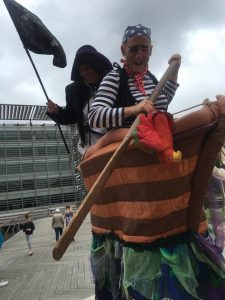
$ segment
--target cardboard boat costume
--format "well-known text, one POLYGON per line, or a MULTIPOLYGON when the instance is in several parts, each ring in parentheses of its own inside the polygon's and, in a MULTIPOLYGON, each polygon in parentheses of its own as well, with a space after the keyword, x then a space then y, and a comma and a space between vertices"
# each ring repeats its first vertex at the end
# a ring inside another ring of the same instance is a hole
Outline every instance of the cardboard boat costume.
MULTIPOLYGON (((174 141, 174 149, 179 149, 182 153, 182 158, 178 163, 166 164, 160 161, 156 152, 143 150, 131 144, 123 154, 119 162, 91 210, 91 220, 94 239, 92 247, 92 262, 93 272, 100 289, 106 287, 112 291, 113 299, 117 299, 119 286, 125 291, 124 300, 131 296, 136 299, 150 299, 159 300, 166 297, 170 297, 174 300, 187 299, 225 299, 225 270, 224 259, 216 250, 203 236, 207 231, 207 223, 203 207, 204 198, 216 158, 225 140, 225 115, 220 113, 224 110, 225 103, 217 101, 206 107, 175 120, 172 129, 174 141)), ((119 144, 121 139, 127 133, 127 129, 118 129, 110 132, 88 151, 86 157, 81 164, 82 171, 86 188, 90 189, 119 144)))

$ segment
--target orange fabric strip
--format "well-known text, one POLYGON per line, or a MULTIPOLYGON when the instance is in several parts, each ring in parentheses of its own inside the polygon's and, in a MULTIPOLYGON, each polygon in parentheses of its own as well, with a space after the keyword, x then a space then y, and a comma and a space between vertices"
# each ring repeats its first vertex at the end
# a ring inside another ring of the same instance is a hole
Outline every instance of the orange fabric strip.
MULTIPOLYGON (((183 177, 189 174, 194 171, 198 157, 199 156, 194 156, 183 160, 179 163, 167 165, 163 164, 156 164, 152 165, 138 166, 126 168, 121 168, 115 169, 104 187, 110 187, 115 186, 121 184, 140 183, 160 181, 171 180, 179 177, 183 177)), ((89 190, 95 182, 100 173, 84 178, 85 184, 89 190)))
MULTIPOLYGON (((177 228, 164 233, 152 236, 147 237, 145 236, 132 236, 126 235, 121 231, 116 231, 114 232, 117 237, 126 242, 139 243, 150 243, 158 239, 164 238, 182 233, 187 231, 187 227, 186 226, 182 226, 182 227, 177 228)), ((200 223, 198 233, 201 234, 206 232, 208 228, 207 221, 204 221, 200 223)), ((92 225, 92 229, 94 233, 99 234, 110 233, 110 230, 106 230, 92 225)))
POLYGON ((116 202, 108 204, 100 205, 93 205, 91 211, 92 214, 99 217, 109 218, 118 216, 126 218, 137 219, 147 219, 149 220, 164 217, 175 211, 179 211, 180 210, 188 207, 190 196, 190 192, 180 196, 173 199, 169 199, 158 201, 150 202, 116 202))

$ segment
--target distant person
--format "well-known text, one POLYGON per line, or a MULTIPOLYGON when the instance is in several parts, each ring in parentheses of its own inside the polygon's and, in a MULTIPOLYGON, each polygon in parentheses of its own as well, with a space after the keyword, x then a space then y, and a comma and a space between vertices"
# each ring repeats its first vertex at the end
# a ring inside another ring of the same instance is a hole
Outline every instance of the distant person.
MULTIPOLYGON (((74 213, 70 206, 66 206, 66 210, 64 216, 66 223, 66 225, 67 227, 73 217, 74 213)), ((74 241, 74 237, 72 240, 74 241)))
POLYGON ((64 215, 66 223, 66 225, 67 227, 73 217, 74 213, 70 206, 66 206, 66 210, 64 215))
POLYGON ((34 223, 33 223, 30 215, 28 214, 26 214, 25 217, 25 221, 23 225, 23 231, 25 234, 25 236, 26 238, 29 251, 28 255, 32 255, 33 254, 32 247, 31 245, 33 232, 35 229, 34 223))
MULTIPOLYGON (((4 242, 4 237, 1 230, 0 231, 0 251, 2 247, 4 242)), ((0 288, 7 285, 8 283, 8 281, 4 280, 0 280, 0 288)))
POLYGON ((59 211, 61 210, 57 208, 55 211, 55 212, 52 218, 52 227, 55 231, 55 235, 56 241, 58 241, 60 236, 62 235, 64 226, 64 219, 63 214, 59 211))
POLYGON ((80 139, 77 145, 77 149, 82 156, 90 146, 94 144, 105 133, 105 129, 90 129, 88 122, 88 112, 97 92, 99 86, 103 78, 112 68, 112 64, 104 55, 99 52, 91 45, 84 45, 77 50, 74 61, 71 74, 71 79, 73 82, 66 86, 66 107, 62 108, 50 100, 47 104, 47 113, 49 117, 59 124, 77 124, 77 128, 79 133, 80 139))

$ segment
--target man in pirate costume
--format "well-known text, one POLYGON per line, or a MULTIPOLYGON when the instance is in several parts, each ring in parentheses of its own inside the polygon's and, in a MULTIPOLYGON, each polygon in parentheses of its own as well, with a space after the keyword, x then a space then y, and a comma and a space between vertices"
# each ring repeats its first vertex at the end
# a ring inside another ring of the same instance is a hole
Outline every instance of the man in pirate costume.
POLYGON ((64 108, 59 106, 52 101, 48 101, 47 113, 49 117, 59 124, 65 125, 72 124, 76 124, 79 134, 80 139, 77 145, 77 149, 82 156, 91 145, 95 144, 100 137, 105 134, 105 129, 98 129, 94 130, 89 127, 88 122, 88 114, 90 106, 93 101, 102 78, 112 69, 112 65, 106 56, 99 52, 91 45, 82 45, 77 51, 75 56, 71 74, 72 83, 66 86, 65 93, 66 91, 66 107, 64 108))
MULTIPOLYGON (((202 234, 207 231, 207 224, 199 209, 198 196, 200 197, 198 186, 192 187, 192 174, 198 158, 196 147, 191 147, 189 142, 187 155, 181 164, 182 172, 178 176, 179 166, 171 169, 160 165, 154 161, 155 166, 163 173, 164 180, 159 184, 160 190, 152 189, 151 194, 141 200, 133 194, 130 200, 126 194, 116 193, 121 189, 116 185, 114 191, 109 185, 99 198, 99 202, 95 204, 91 211, 93 238, 91 258, 92 269, 97 288, 96 299, 121 299, 152 300, 170 299, 177 300, 202 299, 206 300, 225 299, 225 270, 223 257, 203 238, 202 234), (179 185, 179 176, 184 177, 185 185, 179 185), (111 194, 115 194, 120 199, 111 200, 111 194), (191 210, 185 205, 196 206, 191 210), (169 188, 174 181, 173 189, 169 188), (197 218, 197 229, 194 227, 197 218), (195 210, 199 212, 196 217, 195 210), (184 172, 189 172, 185 177, 184 172), (189 227, 185 226, 189 221, 189 227), (131 210, 135 216, 131 214, 131 210)), ((148 63, 152 49, 150 29, 140 25, 129 26, 124 33, 121 50, 124 57, 122 69, 118 67, 106 75, 101 84, 89 114, 89 125, 94 128, 110 128, 129 127, 137 115, 141 113, 149 113, 155 110, 166 111, 178 87, 177 80, 178 68, 169 79, 154 104, 145 99, 151 95, 157 82, 155 78, 148 70, 148 63)), ((176 60, 180 63, 181 59, 180 54, 174 54, 169 61, 176 60)), ((88 180, 94 177, 90 169, 84 175, 88 180)), ((219 124, 217 139, 222 135, 219 124)), ((119 172, 124 172, 124 161, 119 172)), ((225 101, 225 97, 218 97, 219 100, 225 101)), ((196 144, 200 138, 196 133, 196 144)), ((135 183, 128 186, 131 190, 135 183)), ((129 163, 128 174, 132 163, 129 163)), ((225 108, 221 114, 225 115, 225 108)), ((109 182, 113 187, 113 180, 109 182)), ((209 150, 213 152, 214 147, 209 150)), ((148 159, 146 154, 146 165, 148 159)), ((89 159, 93 165, 93 161, 89 159)))
MULTIPOLYGON (((96 97, 89 114, 89 123, 92 128, 116 128, 129 126, 136 116, 140 113, 148 113, 155 109, 166 111, 178 87, 177 80, 178 69, 167 82, 165 87, 157 99, 154 105, 146 99, 153 91, 157 83, 157 79, 155 77, 148 69, 148 62, 152 52, 151 35, 150 29, 139 25, 127 27, 122 41, 121 50, 124 57, 121 61, 125 67, 122 69, 116 64, 117 69, 110 72, 104 79, 99 89, 96 97)), ((180 54, 174 54, 169 61, 176 60, 180 63, 181 59, 180 54)))

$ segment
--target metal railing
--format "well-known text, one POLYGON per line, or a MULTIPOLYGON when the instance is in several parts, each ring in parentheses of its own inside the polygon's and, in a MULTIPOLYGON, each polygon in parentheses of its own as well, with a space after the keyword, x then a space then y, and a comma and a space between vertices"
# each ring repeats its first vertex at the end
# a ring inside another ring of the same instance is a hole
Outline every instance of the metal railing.
MULTIPOLYGON (((14 214, 3 215, 1 216, 0 214, 0 231, 1 229, 4 236, 4 237, 5 242, 7 240, 15 234, 22 229, 22 225, 23 225, 25 221, 24 217, 27 213, 28 214, 32 216, 32 220, 35 220, 47 217, 51 217, 55 211, 56 207, 51 207, 51 208, 44 207, 40 207, 29 211, 22 211, 18 213, 14 214)), ((75 204, 71 205, 71 203, 68 203, 74 211, 76 211, 80 204, 80 202, 76 202, 75 204)), ((58 208, 60 209, 60 212, 64 213, 65 209, 65 205, 61 207, 57 207, 58 208)))
POLYGON ((32 219, 34 220, 39 219, 44 217, 48 217, 52 215, 52 209, 48 208, 39 208, 29 211, 24 211, 15 215, 9 215, 1 216, 0 214, 0 230, 2 230, 4 235, 4 240, 7 240, 19 231, 20 231, 24 222, 24 218, 25 214, 29 214, 32 215, 32 219))

